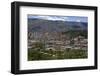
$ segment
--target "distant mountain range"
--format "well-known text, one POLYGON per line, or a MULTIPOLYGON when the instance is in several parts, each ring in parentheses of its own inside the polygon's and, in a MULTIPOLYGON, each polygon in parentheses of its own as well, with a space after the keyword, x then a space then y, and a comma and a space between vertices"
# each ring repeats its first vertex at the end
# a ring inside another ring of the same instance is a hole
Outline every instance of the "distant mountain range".
POLYGON ((71 30, 86 30, 87 32, 88 27, 88 23, 86 22, 79 22, 65 21, 59 21, 61 20, 57 21, 58 20, 54 21, 50 20, 38 19, 28 19, 28 31, 31 32, 53 32, 54 31, 59 32, 63 32, 71 30))

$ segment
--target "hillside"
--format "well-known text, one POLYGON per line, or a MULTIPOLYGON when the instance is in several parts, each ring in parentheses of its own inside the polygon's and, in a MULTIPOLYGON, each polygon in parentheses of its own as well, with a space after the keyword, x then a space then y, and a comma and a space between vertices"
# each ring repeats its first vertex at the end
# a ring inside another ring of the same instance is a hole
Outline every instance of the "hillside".
POLYGON ((62 21, 54 21, 50 20, 36 19, 28 19, 28 31, 31 32, 54 32, 52 31, 61 32, 65 32, 71 30, 87 30, 87 28, 88 24, 84 22, 76 22, 62 21))

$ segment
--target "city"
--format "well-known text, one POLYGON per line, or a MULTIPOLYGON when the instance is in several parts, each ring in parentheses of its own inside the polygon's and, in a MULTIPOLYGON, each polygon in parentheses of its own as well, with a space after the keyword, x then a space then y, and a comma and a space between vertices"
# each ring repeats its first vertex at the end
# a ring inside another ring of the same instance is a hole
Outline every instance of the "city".
POLYGON ((32 16, 34 15, 30 16, 29 14, 28 23, 28 61, 37 60, 48 60, 65 59, 79 59, 88 58, 88 33, 87 29, 88 31, 87 25, 88 27, 87 21, 87 17, 69 17, 65 16, 67 17, 60 16, 32 16), (65 20, 69 18, 69 19, 71 21, 65 20), (44 18, 46 17, 46 19, 44 18))

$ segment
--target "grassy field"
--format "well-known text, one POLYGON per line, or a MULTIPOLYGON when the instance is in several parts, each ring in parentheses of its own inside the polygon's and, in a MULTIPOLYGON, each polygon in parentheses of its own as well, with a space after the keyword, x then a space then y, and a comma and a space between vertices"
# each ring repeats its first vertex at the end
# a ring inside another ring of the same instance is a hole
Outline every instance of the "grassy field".
POLYGON ((28 49, 28 61, 39 60, 50 60, 63 59, 82 59, 80 58, 84 59, 82 58, 87 58, 87 50, 79 50, 81 49, 76 50, 74 49, 75 50, 67 49, 63 51, 56 50, 58 51, 51 50, 47 51, 49 50, 45 50, 41 49, 43 50, 38 49, 36 50, 32 49, 28 49))

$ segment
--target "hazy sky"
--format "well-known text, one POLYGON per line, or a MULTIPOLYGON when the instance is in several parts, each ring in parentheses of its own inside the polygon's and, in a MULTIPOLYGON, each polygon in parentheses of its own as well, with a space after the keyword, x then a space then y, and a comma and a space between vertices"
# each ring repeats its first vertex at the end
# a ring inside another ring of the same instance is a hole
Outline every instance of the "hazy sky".
POLYGON ((80 22, 88 22, 88 17, 78 16, 56 16, 50 15, 52 16, 48 15, 28 15, 28 18, 34 19, 38 19, 51 20, 55 21, 56 20, 67 21, 80 22))

